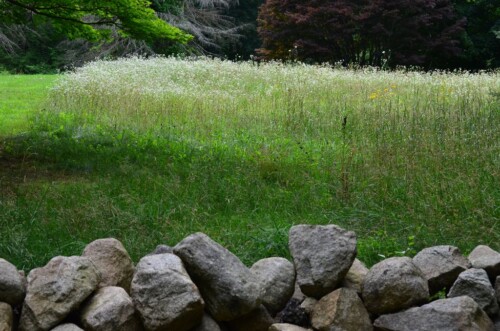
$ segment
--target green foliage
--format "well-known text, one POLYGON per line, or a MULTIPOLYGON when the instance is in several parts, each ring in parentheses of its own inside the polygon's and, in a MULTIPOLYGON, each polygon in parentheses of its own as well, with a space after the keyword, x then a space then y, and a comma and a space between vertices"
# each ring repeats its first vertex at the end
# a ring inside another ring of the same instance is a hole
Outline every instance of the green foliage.
POLYGON ((35 2, 24 0, 5 0, 0 3, 0 16, 3 22, 22 24, 26 23, 26 13, 35 13, 34 20, 43 21, 49 20, 56 29, 65 34, 71 39, 82 38, 96 41, 110 36, 109 26, 117 27, 123 35, 150 42, 156 39, 165 39, 185 43, 189 41, 192 37, 179 29, 169 25, 155 15, 154 10, 150 8, 150 2, 145 0, 117 0, 110 2, 105 2, 98 0, 80 0, 76 1, 60 0, 42 0, 35 2))
POLYGON ((13 73, 35 74, 36 73, 53 73, 64 66, 63 56, 64 50, 57 47, 59 43, 65 39, 64 35, 55 30, 50 24, 38 24, 35 32, 34 26, 30 23, 23 32, 23 36, 22 40, 17 40, 17 48, 12 52, 6 50, 0 47, 0 61, 6 69, 13 73))
POLYGON ((453 65, 472 69, 481 68, 496 68, 500 67, 500 37, 499 33, 500 29, 500 8, 497 0, 478 0, 474 1, 462 0, 454 0, 455 6, 458 12, 467 18, 466 31, 463 38, 464 51, 459 61, 453 65))

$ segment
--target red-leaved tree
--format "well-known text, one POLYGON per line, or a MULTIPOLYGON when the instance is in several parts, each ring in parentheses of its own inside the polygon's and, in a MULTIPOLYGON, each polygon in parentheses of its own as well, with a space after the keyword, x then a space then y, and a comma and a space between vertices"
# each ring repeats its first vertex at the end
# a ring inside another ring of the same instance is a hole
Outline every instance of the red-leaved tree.
POLYGON ((459 39, 465 24, 465 20, 457 18, 451 0, 312 0, 308 1, 286 0, 268 0, 260 9, 258 21, 259 26, 258 31, 262 41, 262 47, 256 51, 265 59, 292 59, 314 62, 337 62, 379 65, 386 63, 390 65, 412 65, 439 66, 446 58, 459 55, 459 39))

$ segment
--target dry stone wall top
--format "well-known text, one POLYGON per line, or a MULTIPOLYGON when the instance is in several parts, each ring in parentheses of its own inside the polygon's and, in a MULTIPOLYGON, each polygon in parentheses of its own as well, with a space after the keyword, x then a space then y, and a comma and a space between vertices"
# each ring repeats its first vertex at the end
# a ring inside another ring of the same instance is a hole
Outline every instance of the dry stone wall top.
POLYGON ((356 238, 354 233, 333 225, 299 225, 291 228, 289 242, 293 263, 281 257, 272 257, 258 261, 249 269, 236 256, 203 233, 197 233, 189 236, 172 248, 161 244, 134 267, 125 247, 117 240, 112 238, 98 240, 89 244, 81 256, 55 257, 44 266, 32 270, 27 278, 8 262, 0 258, 0 331, 74 331, 78 330, 95 331, 316 331, 500 331, 500 276, 498 272, 498 252, 486 246, 478 246, 467 258, 454 246, 437 246, 424 249, 413 258, 401 257, 385 259, 368 269, 356 258, 356 238), (438 291, 440 299, 429 295, 438 291))

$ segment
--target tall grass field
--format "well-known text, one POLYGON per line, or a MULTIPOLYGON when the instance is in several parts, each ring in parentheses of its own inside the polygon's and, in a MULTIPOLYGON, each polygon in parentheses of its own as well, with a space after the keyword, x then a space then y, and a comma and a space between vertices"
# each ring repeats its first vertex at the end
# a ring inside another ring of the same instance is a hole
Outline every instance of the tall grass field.
POLYGON ((203 231, 236 254, 248 265, 266 256, 288 256, 288 229, 296 223, 335 224, 356 232, 358 239, 358 257, 369 265, 389 256, 412 255, 424 247, 442 244, 456 245, 466 254, 479 243, 500 251, 500 73, 385 71, 374 69, 348 69, 298 64, 234 62, 210 59, 132 58, 94 62, 58 78, 47 94, 45 103, 32 112, 30 128, 0 140, 0 256, 26 270, 45 264, 53 255, 79 255, 86 244, 98 238, 114 237, 122 241, 136 261, 159 244, 173 245, 192 232, 203 231))

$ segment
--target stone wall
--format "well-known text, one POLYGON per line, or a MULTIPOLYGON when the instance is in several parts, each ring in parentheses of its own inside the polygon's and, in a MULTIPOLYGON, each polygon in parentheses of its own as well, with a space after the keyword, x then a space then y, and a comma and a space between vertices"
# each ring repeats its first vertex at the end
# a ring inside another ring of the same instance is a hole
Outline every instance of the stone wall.
POLYGON ((227 331, 289 331, 312 330, 326 331, 413 330, 475 330, 500 331, 500 254, 486 246, 478 246, 466 257, 454 246, 438 246, 424 249, 413 258, 405 257, 388 258, 368 269, 356 257, 356 235, 334 225, 296 225, 289 232, 289 246, 293 262, 277 257, 263 259, 248 268, 232 253, 202 233, 190 235, 172 248, 162 245, 134 265, 122 244, 116 239, 99 239, 87 245, 81 256, 55 257, 44 266, 32 270, 27 277, 6 260, 0 259, 0 331, 81 330, 227 331))

